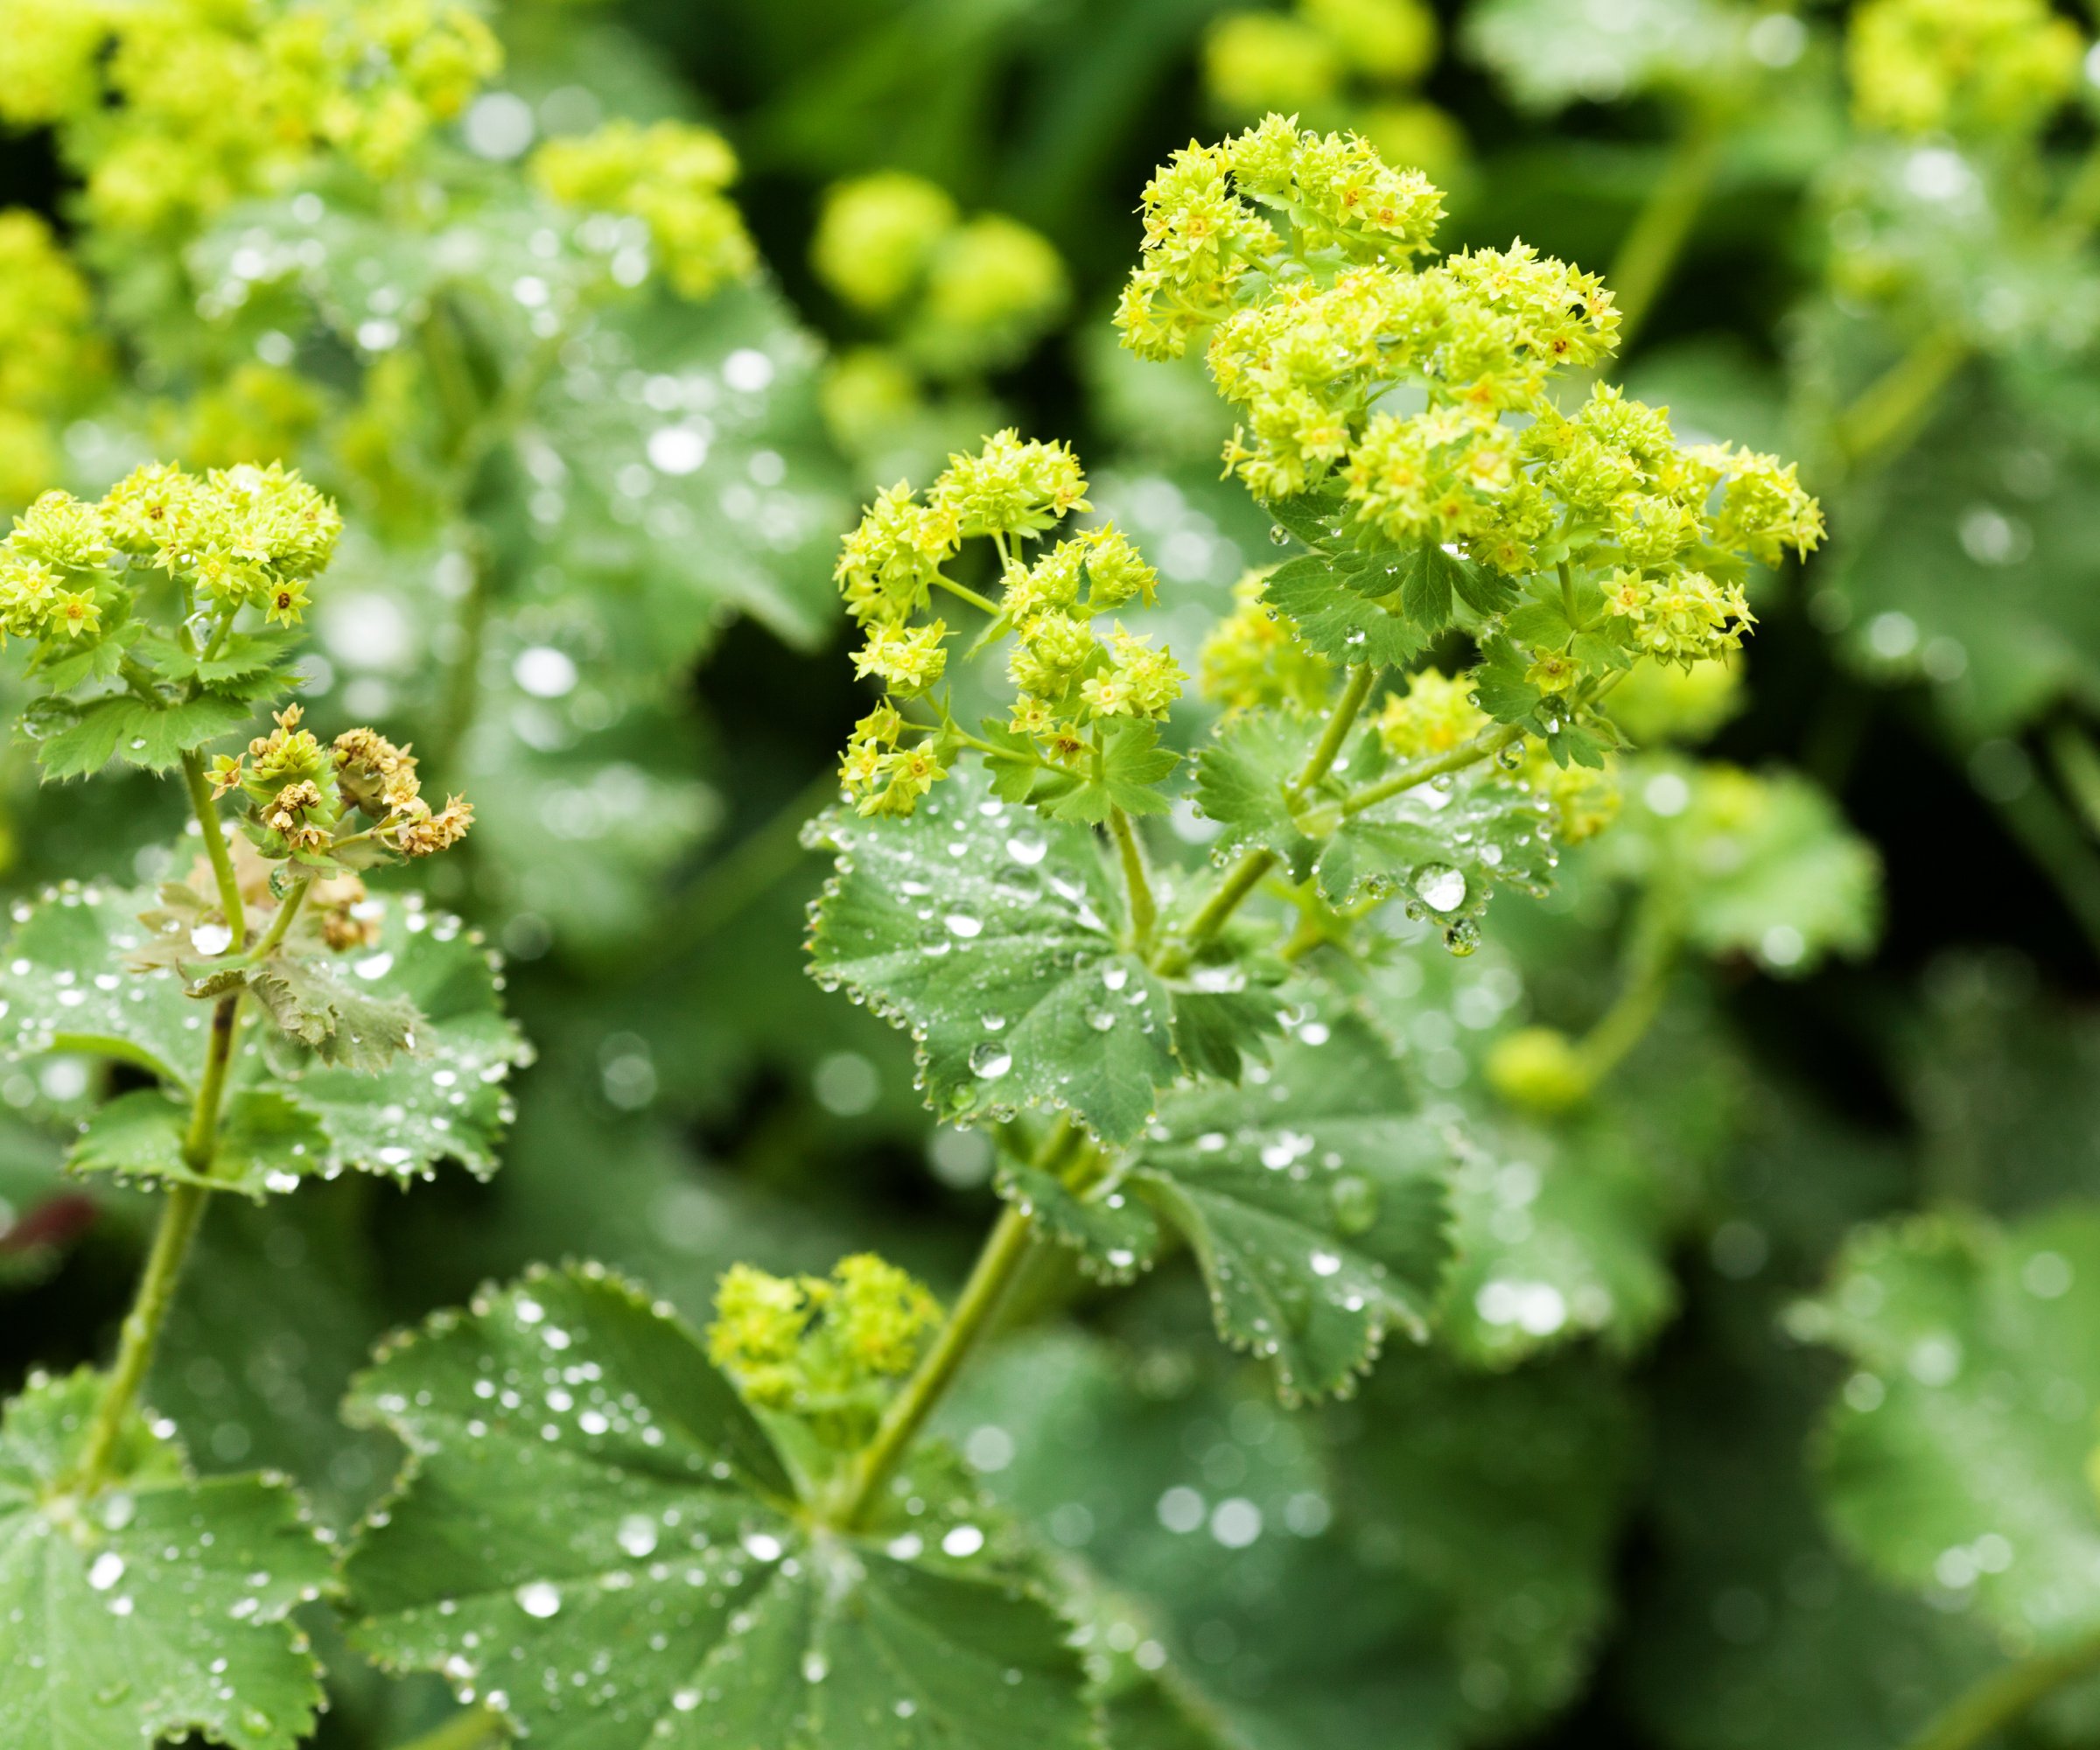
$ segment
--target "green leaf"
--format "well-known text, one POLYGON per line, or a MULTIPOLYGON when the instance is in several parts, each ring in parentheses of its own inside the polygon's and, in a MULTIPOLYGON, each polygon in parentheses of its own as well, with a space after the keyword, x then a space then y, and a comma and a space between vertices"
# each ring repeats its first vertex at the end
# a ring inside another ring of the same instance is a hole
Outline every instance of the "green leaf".
MULTIPOLYGON (((1170 804, 1156 788, 1172 773, 1180 756, 1158 746, 1159 726, 1152 721, 1129 720, 1113 723, 1104 733, 1102 775, 1096 778, 1090 770, 1079 774, 1076 785, 1047 803, 1047 812, 1056 819, 1090 823, 1105 822, 1115 808, 1134 816, 1166 812, 1170 804)), ((998 793, 1004 796, 1012 789, 1010 784, 998 793)))
POLYGON ((423 1018, 411 1001, 397 994, 379 994, 359 987, 334 958, 278 953, 245 970, 245 983, 263 1011, 286 1036, 309 1050, 324 1064, 366 1074, 383 1070, 400 1054, 410 1050, 423 1018))
POLYGON ((351 1413, 395 1429, 413 1453, 402 1493, 362 1538, 347 1565, 360 1643, 389 1669, 441 1670, 461 1695, 500 1711, 546 1750, 648 1744, 855 1750, 874 1742, 916 1750, 1008 1743, 1032 1750, 1088 1750, 1096 1743, 1063 1624, 1032 1594, 948 1562, 939 1572, 900 1558, 893 1525, 878 1545, 814 1528, 794 1508, 790 1477, 760 1429, 688 1330, 633 1290, 589 1268, 534 1275, 466 1315, 442 1314, 419 1336, 397 1342, 353 1390, 351 1413))
MULTIPOLYGON (((182 648, 176 640, 151 633, 138 640, 135 653, 168 679, 179 681, 196 678, 209 690, 220 690, 228 684, 269 673, 297 650, 306 634, 299 628, 288 627, 250 633, 239 631, 228 636, 216 654, 208 658, 182 648)), ((242 689, 241 696, 250 696, 242 689)))
POLYGON ((1422 648, 1423 639, 1409 624, 1350 586, 1345 570, 1325 556, 1305 556, 1288 562, 1270 576, 1264 587, 1264 600, 1293 622, 1306 646, 1338 662, 1385 667, 1402 663, 1422 648))
MULTIPOLYGON (((418 1016, 402 1052, 375 1074, 307 1058, 275 1063, 276 1084, 298 1107, 318 1118, 327 1145, 304 1170, 328 1176, 346 1167, 408 1180, 450 1159, 482 1179, 497 1168, 496 1145, 511 1112, 506 1084, 511 1070, 531 1060, 531 1047, 502 1011, 497 978, 485 946, 453 916, 426 911, 413 895, 385 907, 379 942, 370 949, 344 956, 340 966, 378 998, 418 1016)), ((248 1057, 237 1076, 258 1081, 270 1071, 259 1057, 248 1057)))
POLYGON ((1454 598, 1484 616, 1502 611, 1516 595, 1508 581, 1454 553, 1438 542, 1424 539, 1401 550, 1396 555, 1380 556, 1392 581, 1376 590, 1359 581, 1355 585, 1362 593, 1383 595, 1397 586, 1403 612, 1426 634, 1435 634, 1451 623, 1454 598))
POLYGON ((328 1138, 318 1118, 289 1096, 267 1088, 248 1088, 230 1094, 222 1109, 214 1156, 203 1173, 192 1170, 182 1150, 190 1118, 189 1108, 153 1089, 133 1090, 97 1109, 66 1159, 68 1170, 80 1173, 109 1172, 122 1180, 146 1180, 206 1186, 262 1199, 267 1192, 290 1192, 328 1158, 328 1138))
POLYGON ((181 979, 168 967, 134 973, 128 962, 148 945, 149 934, 138 916, 156 902, 150 892, 69 883, 49 892, 18 922, 0 970, 0 1040, 11 1054, 24 1055, 50 1051, 86 1051, 124 1060, 186 1088, 202 1065, 205 1008, 185 995, 181 979))
POLYGON ((1535 710, 1544 695, 1525 678, 1528 666, 1521 654, 1508 639, 1497 636, 1487 640, 1480 662, 1471 672, 1474 696, 1480 707, 1499 722, 1511 724, 1523 721, 1535 710))
POLYGON ((1280 712, 1244 713, 1223 722, 1197 760, 1196 802, 1203 816, 1224 829, 1212 852, 1222 863, 1251 848, 1274 851, 1298 881, 1307 878, 1320 846, 1304 832, 1284 794, 1303 767, 1319 725, 1280 712))
POLYGON ((1795 1334, 1838 1347, 1856 1364, 1824 1432, 1822 1480, 1827 1508, 1840 1535, 1871 1565, 1893 1580, 1934 1596, 1972 1603, 2016 1656, 2065 1648, 2100 1635, 2100 1506, 2086 1473, 2093 1442, 2091 1409, 2100 1392, 2100 1210, 2076 1207, 2003 1230, 1978 1216, 1916 1217, 1863 1231, 1847 1246, 1829 1292, 1794 1311, 1795 1334))
POLYGON ((1273 519, 1273 522, 1310 547, 1319 547, 1335 536, 1344 506, 1337 499, 1312 491, 1261 502, 1260 508, 1273 519))
POLYGON ((1055 1175, 1028 1165, 1004 1159, 1000 1165, 994 1182, 1000 1195, 1034 1217, 1053 1237, 1074 1251, 1082 1270, 1098 1280, 1128 1282, 1154 1262, 1161 1236, 1158 1219, 1148 1206, 1121 1189, 1109 1188, 1086 1197, 1076 1194, 1055 1175))
MULTIPOLYGON (((301 1121, 234 1098, 228 1110, 254 1128, 235 1132, 226 1146, 246 1152, 235 1181, 252 1194, 258 1179, 295 1172, 331 1175, 349 1167, 409 1179, 450 1158, 484 1178, 495 1169, 495 1144, 508 1115, 505 1082, 512 1068, 530 1060, 529 1046, 503 1014, 486 950, 452 916, 428 912, 412 897, 382 901, 379 942, 333 963, 348 992, 421 1016, 406 1050, 376 1074, 328 1063, 284 1040, 274 1054, 243 1049, 232 1073, 235 1089, 270 1087, 325 1131, 325 1145, 301 1155, 315 1141, 301 1121)), ((178 1090, 193 1090, 205 1054, 208 1004, 186 997, 179 976, 166 965, 133 971, 132 962, 156 943, 139 914, 165 908, 164 897, 145 892, 70 886, 55 891, 18 923, 0 974, 0 1043, 17 1054, 80 1050, 118 1058, 149 1070, 178 1090)))
POLYGON ((1857 956, 1872 946, 1880 920, 1880 864, 1874 847, 1851 829, 1828 794, 1806 777, 1783 771, 1754 775, 1722 764, 1656 757, 1628 767, 1628 808, 1615 844, 1608 836, 1600 848, 1604 860, 1648 887, 1666 891, 1689 942, 1708 954, 1747 953, 1774 974, 1798 976, 1834 954, 1857 956))
POLYGON ((1508 884, 1536 894, 1550 883, 1558 858, 1551 844, 1549 806, 1528 789, 1484 764, 1460 774, 1431 780, 1344 818, 1318 858, 1316 870, 1321 893, 1331 905, 1342 906, 1368 892, 1404 892, 1431 920, 1446 927, 1482 915, 1497 884, 1508 884))
POLYGON ((76 640, 65 647, 46 646, 31 662, 30 671, 50 694, 63 694, 91 679, 114 679, 121 671, 128 649, 137 648, 139 628, 135 621, 108 628, 103 636, 88 640, 76 640))
POLYGON ((948 1119, 985 1116, 1043 1102, 1068 1109, 1110 1143, 1131 1138, 1153 1114, 1159 1093, 1181 1073, 1173 1046, 1174 998, 1168 986, 1118 943, 1121 901, 1090 832, 989 798, 981 776, 968 767, 942 785, 906 820, 865 820, 836 810, 811 823, 808 841, 836 851, 839 866, 814 911, 811 973, 824 984, 842 984, 915 1039, 929 1107, 948 1119))
POLYGON ((46 782, 90 775, 115 759, 156 772, 165 771, 179 763, 182 754, 244 727, 256 713, 248 702, 206 695, 192 700, 155 703, 125 693, 81 704, 52 698, 38 701, 21 720, 21 733, 33 746, 46 782))
POLYGON ((1369 1365, 1391 1329, 1422 1339, 1450 1256, 1448 1180, 1452 1152, 1438 1130, 1419 1117, 1417 1088, 1390 1044, 1357 1012, 1326 1005, 1306 1013, 1266 1066, 1250 1069, 1245 1088, 1196 1088, 1171 1096, 1118 1188, 1137 1193, 1185 1236, 1203 1270, 1221 1337, 1272 1362, 1286 1400, 1343 1390, 1369 1365))
POLYGON ((290 1750, 313 1728, 321 1698, 318 1667, 288 1615, 331 1586, 331 1564, 291 1490, 283 1481, 254 1475, 192 1480, 178 1447, 136 1420, 123 1436, 110 1485, 84 1502, 60 1487, 77 1457, 102 1385, 102 1376, 85 1369, 60 1381, 38 1377, 0 1419, 0 1621, 9 1626, 0 1649, 0 1743, 65 1750, 118 1750, 193 1732, 238 1750, 290 1750))

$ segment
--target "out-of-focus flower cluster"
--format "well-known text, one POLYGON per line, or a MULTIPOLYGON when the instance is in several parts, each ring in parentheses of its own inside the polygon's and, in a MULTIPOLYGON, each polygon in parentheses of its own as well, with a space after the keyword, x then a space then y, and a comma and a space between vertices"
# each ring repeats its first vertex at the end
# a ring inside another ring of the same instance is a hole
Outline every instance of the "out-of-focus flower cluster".
POLYGON ((2077 27, 2043 0, 1869 0, 1852 15, 1845 49, 1855 110, 1864 124, 1912 136, 1947 132, 1964 136, 2029 134, 2043 127, 2075 90, 2085 47, 2077 27))
POLYGON ((720 135, 704 127, 667 120, 645 127, 619 120, 589 135, 550 141, 532 158, 532 174, 543 190, 558 201, 593 210, 632 215, 645 223, 663 270, 681 295, 696 299, 756 271, 757 254, 740 214, 725 192, 739 172, 736 155, 720 135))
POLYGON ((920 414, 929 385, 955 385, 1017 363, 1061 317, 1069 301, 1069 281, 1056 249, 1037 232, 1001 214, 987 213, 966 218, 945 191, 920 177, 887 170, 835 184, 825 195, 809 252, 813 270, 835 297, 879 330, 880 340, 847 349, 829 372, 822 394, 826 418, 842 444, 864 452, 920 414))
POLYGON ((495 38, 472 9, 443 0, 316 0, 316 4, 229 6, 214 0, 10 0, 0 9, 0 119, 19 127, 59 125, 66 154, 86 177, 85 209, 95 223, 123 232, 165 233, 297 177, 318 151, 334 150, 374 177, 392 175, 435 125, 457 115, 501 62, 495 38))
POLYGON ((25 210, 0 211, 0 503, 20 504, 55 472, 52 421, 99 374, 102 355, 89 329, 89 290, 42 218, 25 210))
POLYGON ((1298 0, 1290 10, 1250 10, 1228 12, 1213 21, 1202 43, 1205 84, 1213 105, 1229 121, 1251 121, 1271 110, 1295 112, 1318 125, 1354 130, 1368 140, 1389 162, 1415 165, 1432 175, 1448 176, 1460 168, 1466 141, 1449 115, 1415 94, 1415 88, 1435 62, 1440 36, 1436 16, 1422 0, 1298 0))
POLYGON ((953 587, 943 569, 970 538, 992 541, 1002 569, 994 631, 1012 635, 1008 672, 1018 690, 1008 727, 1033 744, 1046 764, 1076 770, 1098 756, 1101 731, 1114 721, 1158 719, 1180 696, 1186 676, 1172 654, 1111 619, 1120 609, 1153 600, 1158 574, 1113 524, 1084 530, 1030 560, 1021 543, 1047 535, 1068 514, 1089 508, 1078 458, 1064 444, 1024 442, 1011 430, 992 436, 976 454, 957 455, 923 499, 902 483, 878 495, 844 543, 836 572, 849 611, 867 634, 855 661, 858 674, 883 682, 886 700, 856 728, 842 766, 843 780, 862 814, 906 813, 943 774, 940 726, 907 721, 900 707, 926 696, 946 670, 945 620, 916 621, 934 588, 953 587), (1105 638, 1095 622, 1111 616, 1105 638))

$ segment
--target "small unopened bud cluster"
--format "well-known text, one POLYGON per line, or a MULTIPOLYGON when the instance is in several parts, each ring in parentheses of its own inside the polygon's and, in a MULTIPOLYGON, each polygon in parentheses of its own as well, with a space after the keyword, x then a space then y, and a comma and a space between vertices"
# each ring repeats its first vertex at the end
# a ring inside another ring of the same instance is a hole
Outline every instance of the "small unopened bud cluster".
POLYGON ((908 722, 899 707, 927 695, 946 671, 945 620, 915 621, 966 538, 993 542, 1004 570, 995 630, 1012 637, 1007 670, 1018 690, 1009 726, 1034 743, 1048 763, 1072 767, 1093 756, 1102 725, 1114 719, 1158 719, 1180 696, 1186 677, 1172 655, 1113 619, 1104 638, 1094 622, 1156 595, 1157 573, 1123 533, 1109 523, 1069 536, 1030 563, 1021 543, 1046 535, 1068 514, 1089 508, 1079 460, 1063 444, 1023 442, 1012 430, 994 435, 977 453, 956 456, 924 500, 902 484, 878 495, 845 542, 836 570, 849 611, 867 633, 855 662, 857 674, 882 681, 888 698, 857 727, 842 765, 842 778, 861 814, 907 814, 947 769, 938 726, 908 722))
POLYGON ((422 795, 413 753, 367 727, 346 731, 328 747, 301 725, 302 709, 295 704, 276 714, 275 730, 252 740, 243 754, 217 757, 210 774, 215 796, 239 789, 248 802, 248 825, 253 841, 264 856, 324 866, 354 844, 414 858, 445 850, 464 837, 472 821, 472 806, 456 794, 436 811, 422 795), (358 829, 352 816, 361 816, 370 824, 358 829))
POLYGON ((844 1448, 859 1444, 870 1431, 892 1382, 915 1366, 927 1337, 942 1322, 942 1309, 929 1291, 904 1270, 870 1253, 842 1257, 829 1277, 780 1278, 745 1264, 733 1265, 719 1280, 708 1337, 710 1359, 726 1372, 749 1403, 761 1409, 808 1418, 820 1439, 844 1448))
POLYGON ((663 270, 679 293, 692 299, 705 297, 724 284, 747 277, 757 269, 756 251, 739 212, 725 192, 739 172, 736 155, 719 134, 698 125, 665 120, 644 128, 622 119, 589 135, 550 141, 532 159, 533 178, 550 196, 568 205, 634 216, 645 223, 663 270))

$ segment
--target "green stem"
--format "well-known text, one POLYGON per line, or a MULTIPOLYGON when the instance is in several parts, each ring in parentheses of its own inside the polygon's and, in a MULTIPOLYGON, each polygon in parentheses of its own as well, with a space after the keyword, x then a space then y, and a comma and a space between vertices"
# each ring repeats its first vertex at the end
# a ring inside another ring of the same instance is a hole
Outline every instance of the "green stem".
POLYGON ((459 752, 474 721, 480 699, 480 670, 494 590, 494 564, 484 541, 474 536, 465 542, 471 578, 455 624, 458 643, 444 672, 438 737, 434 757, 424 768, 455 769, 459 752))
POLYGON ((2090 834, 2100 839, 2100 749, 2096 749, 2090 734, 2078 723, 2066 719, 2049 733, 2048 743, 2052 761, 2064 789, 2090 834))
POLYGON ((962 585, 954 583, 943 577, 936 576, 930 579, 933 584, 978 608, 997 620, 1002 611, 998 605, 981 594, 962 585))
POLYGON ((2100 1667, 2100 1639, 2062 1651, 2038 1656, 1992 1671, 1959 1696, 1910 1741, 1908 1750, 1968 1750, 2019 1719, 2038 1701, 2058 1688, 2100 1667))
POLYGON ((1110 823, 1120 858, 1130 907, 1133 952, 1143 957, 1149 956, 1157 926, 1158 910, 1146 868, 1143 850, 1127 812, 1118 807, 1111 807, 1110 823))
POLYGON ((279 947, 301 907, 312 883, 312 877, 301 878, 282 902, 268 930, 257 947, 255 956, 258 960, 267 956, 279 947))
POLYGON ((1351 793, 1340 804, 1343 816, 1352 816, 1436 777, 1461 770, 1497 752, 1522 738, 1525 731, 1518 724, 1504 724, 1485 732, 1443 754, 1429 756, 1405 765, 1382 780, 1351 793))
MULTIPOLYGON (((889 1405, 871 1443, 858 1456, 833 1523, 844 1531, 862 1529, 875 1509, 885 1488, 980 1337, 1029 1251, 1032 1238, 1033 1219, 1008 1204, 995 1224, 950 1314, 931 1348, 889 1405)), ((1059 1145, 1068 1130, 1068 1120, 1053 1134, 1052 1145, 1059 1145)))
POLYGON ((1652 903, 1644 906, 1635 924, 1627 956, 1627 970, 1619 996, 1578 1045, 1577 1054, 1589 1089, 1597 1088, 1649 1030, 1664 1000, 1679 943, 1677 932, 1664 907, 1652 903))
POLYGON ((85 1497, 93 1497, 103 1485, 130 1410, 148 1369, 178 1284, 211 1194, 202 1186, 183 1184, 171 1186, 132 1306, 123 1320, 117 1354, 94 1410, 69 1486, 85 1497))
POLYGON ((1840 461, 1856 467, 1909 440, 1948 382, 1971 354, 1971 345, 1956 332, 1942 329, 1928 333, 1840 415, 1836 430, 1836 445, 1840 461))
POLYGON ((399 1750, 481 1750, 511 1742, 508 1728, 500 1717, 477 1706, 457 1715, 432 1731, 402 1746, 399 1750))
POLYGON ((1681 136, 1621 245, 1606 278, 1620 316, 1618 343, 1622 353, 1630 346, 1678 260, 1709 192, 1719 161, 1721 130, 1715 117, 1702 112, 1681 136))
POLYGON ((181 756, 186 784, 213 872, 230 935, 229 950, 237 954, 244 948, 247 934, 245 914, 237 877, 200 754, 190 750, 181 756))
MULTIPOLYGON (((1186 968, 1195 951, 1213 938, 1277 864, 1275 854, 1262 849, 1243 853, 1180 932, 1180 937, 1156 969, 1171 976, 1186 968)), ((1293 805, 1332 768, 1381 671, 1376 664, 1354 666, 1320 738, 1298 776, 1286 787, 1286 798, 1293 805)))

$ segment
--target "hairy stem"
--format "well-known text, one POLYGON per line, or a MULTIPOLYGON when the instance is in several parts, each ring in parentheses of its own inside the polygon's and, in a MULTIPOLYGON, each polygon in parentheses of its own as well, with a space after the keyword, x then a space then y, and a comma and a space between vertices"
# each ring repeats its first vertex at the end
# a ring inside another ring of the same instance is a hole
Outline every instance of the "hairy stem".
POLYGON ((206 856, 212 868, 230 935, 229 951, 238 953, 244 949, 247 934, 245 913, 234 868, 200 754, 190 750, 182 754, 183 771, 192 809, 200 829, 206 856))
POLYGON ((1908 1750, 1967 1750, 2018 1720, 2031 1706, 2054 1690, 2100 1667, 2100 1639, 2066 1650, 2038 1656, 1992 1671, 1960 1695, 1910 1741, 1908 1750))
POLYGON ((1133 952, 1143 957, 1150 955, 1157 927, 1158 909, 1145 864, 1144 852, 1128 814, 1119 807, 1111 807, 1110 826, 1118 850, 1130 909, 1133 952))
MULTIPOLYGON (((71 1486, 88 1497, 100 1490, 146 1375, 211 1192, 204 1186, 184 1184, 171 1186, 132 1306, 123 1320, 117 1354, 88 1427, 71 1486)), ((183 1160, 193 1173, 207 1174, 212 1163, 220 1109, 238 1026, 241 991, 220 998, 214 1010, 205 1067, 195 1096, 183 1149, 183 1160)))
POLYGON ((1621 352, 1629 348, 1677 262, 1711 188, 1719 159, 1720 130, 1712 116, 1703 114, 1696 117, 1676 144, 1662 174, 1655 183, 1614 258, 1606 279, 1620 316, 1618 343, 1621 352))
MULTIPOLYGON (((71 1480, 73 1487, 90 1496, 101 1488, 148 1369, 211 1193, 204 1185, 171 1186, 131 1306, 122 1326, 117 1354, 93 1415, 71 1480)), ((218 999, 213 1010, 206 1055, 182 1148, 183 1163, 194 1175, 208 1176, 214 1160, 220 1108, 238 1032, 242 990, 238 988, 218 999)), ((219 886, 234 951, 245 945, 246 924, 238 884, 200 757, 186 752, 183 761, 189 795, 219 886)), ((304 892, 304 884, 280 910, 279 927, 304 892)), ((265 946, 281 936, 281 928, 274 926, 265 946)))
POLYGON ((1000 618, 1002 611, 997 604, 980 593, 965 586, 954 583, 943 577, 936 576, 930 580, 932 584, 985 612, 996 620, 1000 618))
POLYGON ((303 904, 312 884, 312 877, 307 877, 299 880, 280 904, 269 928, 256 948, 256 958, 262 958, 275 951, 281 944, 303 904))
POLYGON ((1032 1239, 1033 1220, 1009 1204, 994 1225, 962 1290, 933 1345, 889 1405, 872 1442, 858 1456, 834 1522, 845 1531, 863 1528, 876 1508, 881 1494, 981 1336, 1029 1251, 1032 1239))
POLYGON ((1350 793, 1340 804, 1344 816, 1352 816, 1435 777, 1459 771, 1489 757, 1520 739, 1525 732, 1521 725, 1505 724, 1486 731, 1446 752, 1411 761, 1376 782, 1350 793))

